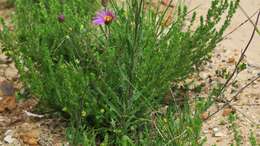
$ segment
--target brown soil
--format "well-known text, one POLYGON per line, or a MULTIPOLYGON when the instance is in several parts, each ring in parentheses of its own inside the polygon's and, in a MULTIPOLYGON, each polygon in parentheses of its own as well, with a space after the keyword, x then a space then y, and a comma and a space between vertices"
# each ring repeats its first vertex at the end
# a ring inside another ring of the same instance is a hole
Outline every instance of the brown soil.
MULTIPOLYGON (((61 146, 66 143, 64 139, 65 136, 64 133, 65 122, 58 118, 52 117, 48 115, 39 115, 32 113, 34 108, 38 104, 37 100, 33 98, 26 100, 17 101, 16 97, 14 92, 23 90, 20 82, 18 72, 14 64, 11 59, 6 57, 1 51, 1 44, 0 46, 0 146, 39 146, 37 145, 45 146, 61 146)), ((8 24, 10 24, 10 16, 12 15, 13 9, 6 2, 6 0, 0 0, 0 17, 4 18, 8 24)), ((3 28, 0 24, 0 30, 3 28)), ((11 25, 8 27, 12 29, 11 25)))

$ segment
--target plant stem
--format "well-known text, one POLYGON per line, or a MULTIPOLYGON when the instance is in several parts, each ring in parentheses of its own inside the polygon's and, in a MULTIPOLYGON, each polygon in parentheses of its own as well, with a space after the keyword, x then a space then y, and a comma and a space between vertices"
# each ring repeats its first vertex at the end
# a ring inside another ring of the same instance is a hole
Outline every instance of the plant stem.
POLYGON ((244 58, 245 56, 245 54, 249 47, 255 35, 256 29, 257 29, 257 25, 259 20, 260 14, 260 10, 258 13, 257 20, 256 20, 252 34, 245 48, 240 56, 240 57, 235 67, 235 68, 232 73, 226 81, 220 90, 220 91, 217 97, 216 98, 216 99, 222 94, 224 90, 227 86, 234 76, 238 69, 240 64, 244 58))

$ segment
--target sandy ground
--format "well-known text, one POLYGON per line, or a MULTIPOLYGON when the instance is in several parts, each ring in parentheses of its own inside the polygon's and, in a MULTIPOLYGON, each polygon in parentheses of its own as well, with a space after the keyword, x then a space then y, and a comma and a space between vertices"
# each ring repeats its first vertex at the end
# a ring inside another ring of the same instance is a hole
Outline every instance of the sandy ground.
MULTIPOLYGON (((260 128, 259 130, 260 122, 260 82, 258 81, 243 92, 236 101, 232 103, 233 107, 235 108, 238 115, 238 119, 236 122, 239 130, 242 136, 243 146, 249 145, 249 134, 251 129, 259 138, 259 144, 260 142, 260 128)), ((248 41, 253 29, 253 25, 249 22, 248 22, 236 31, 230 35, 223 41, 218 45, 215 51, 214 56, 211 62, 205 68, 204 72, 201 74, 202 78, 206 78, 213 72, 217 69, 225 67, 229 68, 231 71, 234 66, 235 65, 227 61, 233 58, 237 60, 239 56, 241 51, 246 45, 248 41)), ((210 146, 214 144, 218 146, 225 146, 229 145, 234 142, 234 134, 230 128, 230 125, 227 121, 227 117, 224 117, 220 111, 219 113, 204 123, 202 131, 202 135, 207 138, 206 146, 210 146), (216 129, 217 128, 219 133, 221 133, 220 136, 214 136, 213 129, 216 129)), ((248 67, 245 71, 238 76, 238 80, 240 81, 240 85, 246 84, 250 78, 254 77, 258 73, 260 72, 260 35, 256 35, 253 40, 246 55, 246 60, 248 67)), ((260 9, 260 0, 241 0, 241 6, 246 12, 250 16, 258 10, 260 9)), ((197 12, 204 15, 206 11, 210 4, 210 0, 187 0, 188 7, 191 8, 198 6, 197 12)), ((7 66, 0 64, 0 80, 3 80, 7 78, 11 81, 14 76, 15 77, 17 72, 12 64, 7 66)), ((232 23, 226 33, 231 31, 238 26, 248 18, 242 13, 241 9, 238 10, 232 21, 232 23)), ((11 11, 6 9, 2 10, 3 4, 4 6, 3 0, 0 0, 0 17, 8 18, 11 12, 11 11)), ((210 108, 208 112, 212 112, 218 108, 222 104, 216 104, 210 108)), ((256 17, 255 15, 252 19, 252 21, 255 21, 256 17)), ((0 115, 0 120, 6 115, 0 115)), ((0 59, 5 57, 2 55, 0 55, 0 59)), ((258 24, 259 29, 260 28, 260 24, 258 24)), ((1 139, 0 144, 1 146, 1 139)))
MULTIPOLYGON (((239 96, 237 101, 233 102, 232 104, 235 109, 239 119, 235 122, 238 126, 238 131, 240 131, 242 138, 242 145, 245 146, 249 145, 249 136, 251 129, 256 136, 257 136, 257 140, 260 145, 260 103, 260 82, 258 81, 248 88, 239 96)), ((237 61, 242 49, 244 49, 251 35, 253 29, 253 25, 249 22, 248 22, 230 35, 223 41, 218 45, 215 51, 215 54, 209 66, 213 66, 213 69, 207 68, 206 72, 203 76, 209 72, 213 71, 220 68, 226 67, 231 70, 234 68, 234 64, 226 62, 234 58, 237 61)), ((222 112, 205 122, 203 126, 203 135, 207 136, 207 141, 206 146, 210 146, 214 144, 218 146, 225 146, 229 145, 234 142, 234 134, 230 128, 230 123, 229 125, 227 121, 227 117, 223 117, 222 112), (213 128, 217 129, 221 136, 214 136, 213 128)), ((246 54, 246 61, 249 67, 237 77, 239 81, 241 86, 247 83, 249 79, 256 76, 260 71, 260 35, 256 34, 246 54)), ((257 10, 260 10, 260 0, 241 0, 240 7, 234 17, 230 26, 226 32, 227 33, 234 29, 247 19, 246 15, 242 13, 242 8, 250 16, 254 14, 257 10)), ((194 7, 200 5, 198 12, 201 14, 205 14, 205 10, 209 7, 211 1, 201 0, 188 0, 189 7, 194 7)), ((209 112, 214 112, 222 104, 217 104, 210 108, 209 112)), ((256 14, 252 19, 254 23, 256 19, 256 14)), ((260 22, 257 27, 260 28, 260 22)))

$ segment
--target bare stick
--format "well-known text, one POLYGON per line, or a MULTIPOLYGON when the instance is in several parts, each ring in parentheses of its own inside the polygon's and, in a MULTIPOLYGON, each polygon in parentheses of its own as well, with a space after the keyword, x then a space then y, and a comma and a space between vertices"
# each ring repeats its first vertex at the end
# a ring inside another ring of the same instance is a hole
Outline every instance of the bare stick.
MULTIPOLYGON (((255 24, 254 23, 246 12, 242 7, 240 4, 239 7, 240 9, 243 13, 249 20, 252 25, 255 26, 255 24)), ((256 27, 256 31, 260 36, 260 33, 258 29, 256 27)), ((259 8, 258 10, 260 10, 259 8)), ((256 25, 257 25, 257 24, 256 23, 256 25)))
POLYGON ((240 89, 231 99, 226 102, 225 103, 222 107, 207 117, 205 120, 207 120, 211 117, 215 115, 223 109, 228 106, 230 106, 230 103, 238 97, 246 88, 252 84, 257 80, 260 78, 259 74, 257 77, 256 77, 240 89))
POLYGON ((227 38, 227 37, 233 33, 245 24, 258 13, 258 9, 257 11, 252 14, 254 15, 252 15, 239 25, 231 31, 224 36, 223 39, 227 38))
POLYGON ((222 94, 224 90, 232 79, 237 71, 241 62, 244 58, 245 54, 249 47, 255 35, 256 29, 257 29, 257 25, 259 20, 260 14, 260 10, 258 13, 257 20, 256 20, 252 34, 245 48, 242 52, 242 54, 241 54, 239 59, 235 66, 235 68, 232 73, 226 81, 220 91, 220 92, 216 98, 216 99, 222 94))
POLYGON ((243 106, 260 106, 260 104, 255 103, 257 104, 253 104, 247 103, 249 104, 242 104, 244 105, 240 104, 233 104, 233 106, 240 106, 238 107, 243 106))

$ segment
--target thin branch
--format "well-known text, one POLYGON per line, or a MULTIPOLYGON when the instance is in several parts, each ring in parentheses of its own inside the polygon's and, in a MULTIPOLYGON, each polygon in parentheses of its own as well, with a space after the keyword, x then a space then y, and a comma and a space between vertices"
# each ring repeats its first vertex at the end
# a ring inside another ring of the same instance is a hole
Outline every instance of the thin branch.
POLYGON ((256 78, 252 80, 240 89, 240 90, 233 96, 234 97, 227 101, 230 103, 234 100, 235 100, 238 95, 240 95, 241 91, 242 92, 248 87, 260 78, 260 76, 257 76, 256 78))
POLYGON ((244 90, 260 78, 259 74, 257 77, 256 77, 240 89, 231 99, 226 102, 225 103, 222 107, 207 117, 205 120, 207 120, 218 113, 219 112, 223 109, 228 106, 230 106, 231 102, 237 98, 244 90))
POLYGON ((223 39, 225 39, 230 35, 236 31, 240 28, 245 24, 252 18, 257 14, 258 14, 258 9, 257 11, 252 14, 252 15, 239 25, 231 31, 224 36, 223 35, 223 39))
POLYGON ((257 29, 257 25, 259 20, 260 14, 260 10, 258 13, 257 20, 256 20, 252 34, 245 48, 242 52, 238 61, 235 66, 235 68, 232 73, 226 81, 220 91, 220 92, 216 98, 217 100, 219 96, 222 95, 222 94, 224 90, 228 85, 230 81, 231 81, 238 69, 240 64, 244 58, 245 56, 245 54, 249 47, 255 35, 256 29, 257 29))
POLYGON ((238 107, 245 106, 260 106, 260 104, 255 103, 257 104, 253 104, 247 103, 249 104, 233 104, 233 106, 240 106, 238 107))
MULTIPOLYGON (((254 23, 246 12, 242 7, 243 6, 239 5, 240 10, 242 11, 244 15, 248 18, 251 24, 255 27, 255 24, 254 23)), ((256 28, 256 32, 260 35, 260 31, 256 28)), ((259 8, 258 10, 260 10, 259 8)), ((256 23, 256 25, 257 25, 257 24, 256 23)))

